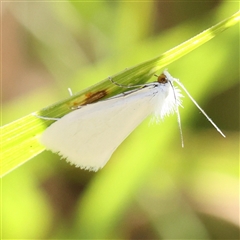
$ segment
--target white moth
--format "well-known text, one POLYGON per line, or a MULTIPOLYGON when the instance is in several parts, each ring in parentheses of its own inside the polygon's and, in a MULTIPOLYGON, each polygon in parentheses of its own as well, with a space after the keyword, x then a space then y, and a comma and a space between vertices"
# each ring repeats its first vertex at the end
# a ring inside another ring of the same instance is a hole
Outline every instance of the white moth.
POLYGON ((48 149, 55 153, 57 153, 71 163, 80 168, 95 171, 101 169, 107 162, 115 150, 134 129, 147 117, 151 114, 155 115, 157 120, 160 120, 171 113, 177 112, 179 126, 181 130, 180 118, 178 108, 181 104, 181 94, 179 89, 173 86, 173 82, 177 82, 201 111, 219 132, 224 136, 220 130, 198 105, 179 81, 180 80, 173 78, 166 70, 158 77, 158 81, 139 86, 139 88, 125 92, 108 99, 82 106, 59 119, 44 131, 39 141, 48 149))

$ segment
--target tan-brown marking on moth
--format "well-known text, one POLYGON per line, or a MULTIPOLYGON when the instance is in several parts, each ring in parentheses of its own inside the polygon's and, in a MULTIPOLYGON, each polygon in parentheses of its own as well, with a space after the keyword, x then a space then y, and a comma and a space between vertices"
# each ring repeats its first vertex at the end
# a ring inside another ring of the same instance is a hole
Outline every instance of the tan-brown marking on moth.
POLYGON ((74 101, 69 103, 68 104, 71 109, 76 109, 80 107, 81 106, 95 102, 106 96, 108 94, 107 91, 108 90, 102 90, 94 93, 90 92, 85 94, 85 98, 83 100, 81 96, 81 101, 80 98, 74 99, 74 101))

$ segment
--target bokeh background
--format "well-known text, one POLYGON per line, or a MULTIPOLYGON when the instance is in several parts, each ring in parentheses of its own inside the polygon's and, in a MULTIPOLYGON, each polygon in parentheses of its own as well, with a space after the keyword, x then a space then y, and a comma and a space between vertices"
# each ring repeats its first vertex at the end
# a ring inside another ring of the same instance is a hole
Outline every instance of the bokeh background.
MULTIPOLYGON (((149 125, 150 118, 143 122, 124 142, 116 151, 106 167, 97 173, 80 170, 70 165, 56 155, 46 151, 8 174, 1 181, 2 227, 2 239, 239 239, 239 26, 235 26, 220 34, 208 43, 168 66, 170 73, 181 80, 185 86, 226 135, 226 139, 222 138, 185 96, 183 104, 185 109, 181 109, 182 124, 185 147, 181 148, 180 136, 175 116, 167 117, 163 123, 149 125), (207 84, 202 85, 202 79, 207 80, 207 84)), ((65 2, 41 2, 37 1, 9 2, 1 2, 2 38, 2 124, 6 124, 67 97, 70 86, 74 93, 126 68, 155 57, 226 18, 239 10, 239 3, 231 1, 171 2, 162 1, 130 2, 123 1, 65 2)))

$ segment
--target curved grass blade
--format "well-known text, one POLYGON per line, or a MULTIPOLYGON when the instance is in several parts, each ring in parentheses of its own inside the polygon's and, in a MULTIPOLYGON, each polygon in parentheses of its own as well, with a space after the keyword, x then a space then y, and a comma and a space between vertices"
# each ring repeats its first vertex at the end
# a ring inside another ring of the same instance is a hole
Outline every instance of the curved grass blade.
MULTIPOLYGON (((63 116, 71 111, 71 108, 101 99, 109 97, 125 90, 114 85, 106 77, 106 79, 93 86, 82 91, 70 97, 34 113, 28 115, 11 123, 1 127, 1 154, 0 177, 5 175, 22 164, 40 153, 45 149, 38 141, 38 135, 42 133, 52 122, 51 120, 44 120, 36 117, 35 115, 58 118, 63 116)), ((124 85, 132 84, 133 85, 145 83, 152 77, 154 73, 180 58, 209 41, 223 31, 238 23, 240 19, 240 13, 238 12, 230 17, 177 46, 157 57, 153 59, 127 69, 112 76, 113 81, 117 82, 124 85)))

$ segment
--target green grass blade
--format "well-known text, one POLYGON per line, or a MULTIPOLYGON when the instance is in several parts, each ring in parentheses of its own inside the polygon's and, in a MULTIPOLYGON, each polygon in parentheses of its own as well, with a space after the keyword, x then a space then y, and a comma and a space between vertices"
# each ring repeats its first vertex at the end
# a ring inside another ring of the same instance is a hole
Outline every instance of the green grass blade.
MULTIPOLYGON (((28 115, 11 123, 1 127, 1 166, 0 164, 1 177, 5 175, 22 164, 40 153, 45 149, 38 141, 38 136, 53 122, 49 120, 44 120, 36 117, 34 114, 49 117, 61 117, 71 111, 71 107, 84 104, 86 101, 99 100, 100 98, 109 97, 125 90, 111 83, 108 78, 101 82, 66 99, 41 110, 33 114, 28 115), (90 98, 97 95, 97 98, 90 98)), ((153 75, 157 71, 162 69, 173 62, 207 42, 225 30, 239 22, 240 18, 240 13, 238 12, 230 17, 208 29, 185 42, 166 52, 158 57, 127 69, 110 77, 116 82, 127 85, 130 84, 134 85, 147 82, 153 75)))

